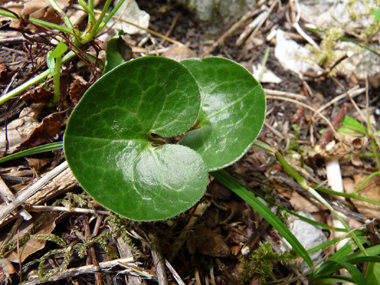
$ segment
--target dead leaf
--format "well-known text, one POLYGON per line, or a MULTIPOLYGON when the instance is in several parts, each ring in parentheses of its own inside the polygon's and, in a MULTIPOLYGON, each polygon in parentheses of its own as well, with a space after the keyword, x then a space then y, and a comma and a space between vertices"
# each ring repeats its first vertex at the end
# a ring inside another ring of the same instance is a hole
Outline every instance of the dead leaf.
POLYGON ((77 78, 70 84, 69 94, 71 101, 75 104, 77 104, 85 92, 89 87, 91 84, 87 82, 86 82, 82 79, 77 78))
POLYGON ((11 275, 17 272, 11 262, 7 259, 0 259, 0 284, 8 284, 8 281, 10 281, 10 274, 11 275))
MULTIPOLYGON (((380 183, 377 177, 373 177, 373 178, 366 182, 358 193, 359 196, 367 198, 376 201, 380 201, 380 183)), ((350 199, 359 212, 360 213, 371 219, 376 217, 380 215, 380 210, 379 206, 371 204, 370 203, 354 199, 350 199)), ((344 179, 344 188, 347 193, 351 193, 369 176, 361 174, 357 174, 353 176, 354 178, 354 182, 350 179, 344 179)))
POLYGON ((8 69, 6 63, 1 63, 0 66, 0 79, 3 80, 7 79, 7 75, 8 69))
MULTIPOLYGON (((17 233, 12 238, 9 242, 15 241, 19 238, 23 237, 31 228, 35 226, 36 222, 42 218, 44 219, 40 226, 38 228, 35 234, 50 234, 56 226, 55 221, 57 214, 53 213, 36 213, 31 220, 27 221, 23 221, 17 233), (43 218, 43 215, 46 215, 46 218, 43 218)), ((21 263, 30 255, 45 247, 46 241, 42 240, 37 240, 31 239, 23 245, 21 245, 19 249, 19 253, 16 252, 16 250, 13 251, 5 257, 10 261, 19 263, 19 258, 18 254, 20 254, 21 263)), ((0 237, 0 241, 4 241, 8 234, 8 232, 3 232, 0 237)))
MULTIPOLYGON (((44 106, 43 104, 34 104, 29 107, 23 109, 20 114, 18 119, 14 120, 7 125, 8 144, 8 154, 13 153, 24 141, 33 130, 39 125, 38 118, 44 106)), ((0 128, 0 153, 4 153, 6 144, 5 133, 5 128, 0 128)))
POLYGON ((291 199, 289 201, 292 206, 295 210, 303 209, 308 211, 309 213, 318 212, 318 211, 326 209, 326 207, 320 204, 314 203, 311 201, 305 198, 296 192, 293 192, 292 195, 291 199))
MULTIPOLYGON (((22 6, 23 7, 21 11, 17 9, 11 8, 7 8, 14 12, 20 14, 24 16, 29 16, 38 19, 46 21, 51 23, 60 24, 61 20, 60 16, 56 14, 55 10, 51 6, 48 0, 29 0, 24 2, 22 6)), ((69 1, 65 0, 58 0, 57 4, 63 9, 69 6, 69 1)), ((15 28, 20 28, 20 21, 17 19, 12 19, 10 27, 15 28)), ((38 29, 35 25, 30 24, 26 28, 33 30, 33 31, 37 31, 38 29)))
POLYGON ((25 140, 19 147, 19 149, 25 149, 33 147, 47 143, 52 141, 56 139, 56 137, 59 133, 63 118, 64 118, 64 114, 60 113, 53 113, 43 119, 42 123, 37 126, 29 135, 25 140))
POLYGON ((164 57, 166 57, 172 59, 176 61, 180 61, 186 59, 194 57, 196 57, 196 53, 190 49, 185 46, 181 46, 175 45, 171 47, 161 55, 164 57))
POLYGON ((45 158, 41 159, 35 158, 26 158, 27 162, 28 160, 28 165, 38 171, 39 170, 45 166, 53 160, 50 158, 45 158))
POLYGON ((53 94, 51 88, 47 89, 41 88, 39 89, 33 89, 33 91, 29 92, 31 91, 26 92, 22 97, 22 98, 28 107, 29 106, 34 103, 43 103, 47 104, 48 103, 52 100, 54 95, 53 94))
POLYGON ((195 235, 197 236, 197 248, 202 254, 217 257, 228 257, 230 252, 229 248, 224 241, 222 235, 206 227, 203 223, 194 228, 195 235))

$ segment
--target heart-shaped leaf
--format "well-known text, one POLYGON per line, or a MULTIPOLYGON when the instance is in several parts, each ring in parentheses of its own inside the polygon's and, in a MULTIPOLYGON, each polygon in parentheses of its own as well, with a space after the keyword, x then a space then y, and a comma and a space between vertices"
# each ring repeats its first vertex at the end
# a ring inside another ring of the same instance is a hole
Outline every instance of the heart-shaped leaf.
POLYGON ((247 70, 235 62, 221 58, 211 57, 202 60, 198 59, 188 59, 181 62, 194 76, 200 88, 202 98, 201 109, 197 126, 182 139, 181 144, 189 147, 197 151, 202 157, 206 164, 208 171, 213 171, 227 166, 235 162, 244 155, 258 135, 262 127, 265 117, 266 104, 265 95, 261 86, 247 70))
POLYGON ((134 220, 160 220, 172 217, 186 210, 196 203, 204 194, 207 184, 207 170, 200 155, 188 147, 177 145, 160 145, 160 139, 155 138, 154 134, 166 137, 176 136, 188 130, 196 121, 200 106, 200 95, 198 85, 189 71, 177 62, 162 57, 145 57, 122 64, 106 74, 87 91, 78 104, 70 117, 64 138, 64 148, 66 157, 70 167, 78 181, 87 192, 99 203, 117 213, 134 220))

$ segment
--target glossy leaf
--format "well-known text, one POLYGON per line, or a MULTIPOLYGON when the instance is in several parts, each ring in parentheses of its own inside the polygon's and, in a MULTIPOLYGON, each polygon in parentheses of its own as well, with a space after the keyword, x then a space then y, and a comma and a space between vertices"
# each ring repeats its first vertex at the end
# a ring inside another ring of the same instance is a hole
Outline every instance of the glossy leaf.
POLYGON ((189 59, 181 62, 193 75, 199 84, 202 98, 201 111, 196 128, 185 135, 181 142, 182 145, 186 145, 197 151, 202 157, 206 164, 208 170, 213 171, 228 166, 242 157, 252 144, 258 135, 262 127, 265 117, 266 102, 265 101, 265 95, 261 86, 246 69, 236 63, 226 59, 214 57, 210 57, 202 60, 198 59, 189 59))
POLYGON ((200 95, 197 83, 186 68, 174 61, 159 57, 145 57, 124 63, 107 73, 88 90, 76 107, 69 120, 64 138, 64 148, 66 157, 70 167, 78 181, 82 186, 94 199, 107 208, 121 215, 134 220, 160 220, 172 217, 186 210, 196 203, 204 194, 207 184, 207 170, 200 155, 188 147, 177 145, 160 145, 161 140, 156 138, 152 133, 165 137, 176 136, 188 130, 196 121, 200 106, 200 95))

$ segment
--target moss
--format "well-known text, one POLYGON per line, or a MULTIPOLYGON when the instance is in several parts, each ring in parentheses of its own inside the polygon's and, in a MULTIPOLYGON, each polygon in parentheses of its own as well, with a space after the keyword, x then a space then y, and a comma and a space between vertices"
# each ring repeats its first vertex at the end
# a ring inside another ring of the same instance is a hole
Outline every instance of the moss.
POLYGON ((329 28, 323 35, 320 45, 320 50, 310 45, 305 46, 312 51, 312 55, 309 57, 312 61, 324 67, 329 67, 337 60, 342 56, 342 52, 334 52, 333 48, 337 43, 341 36, 343 36, 343 28, 336 26, 329 28))
POLYGON ((293 250, 285 252, 281 255, 280 255, 272 251, 272 245, 267 242, 263 242, 259 248, 251 252, 247 260, 241 260, 244 266, 244 271, 241 277, 241 284, 245 284, 249 283, 253 276, 260 276, 260 283, 262 285, 272 272, 272 263, 278 261, 283 263, 287 263, 297 258, 298 257, 297 253, 293 250))

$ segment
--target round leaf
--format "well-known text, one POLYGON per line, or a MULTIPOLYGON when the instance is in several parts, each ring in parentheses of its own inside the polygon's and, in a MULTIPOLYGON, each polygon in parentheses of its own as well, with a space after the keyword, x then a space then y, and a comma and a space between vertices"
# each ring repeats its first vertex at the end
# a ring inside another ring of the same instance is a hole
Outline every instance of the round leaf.
POLYGON ((96 82, 85 94, 74 110, 69 120, 64 138, 64 148, 66 157, 70 167, 81 186, 102 205, 119 214, 134 220, 160 220, 172 217, 186 210, 196 203, 204 194, 207 184, 207 171, 200 155, 188 147, 177 145, 168 145, 156 146, 151 134, 155 133, 161 136, 174 136, 183 133, 193 125, 199 113, 200 95, 197 83, 187 69, 177 62, 168 59, 156 57, 146 57, 122 64, 109 72, 96 82))
POLYGON ((200 88, 202 100, 201 106, 201 110, 196 128, 185 135, 181 142, 182 145, 188 146, 198 152, 202 157, 206 164, 208 171, 213 171, 227 166, 235 162, 244 155, 258 135, 264 122, 266 107, 265 95, 261 86, 247 70, 235 62, 226 59, 214 57, 210 57, 202 60, 198 59, 189 59, 181 62, 193 75, 197 81, 200 88))

